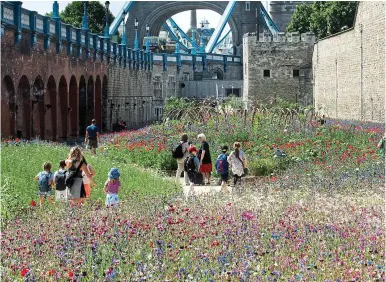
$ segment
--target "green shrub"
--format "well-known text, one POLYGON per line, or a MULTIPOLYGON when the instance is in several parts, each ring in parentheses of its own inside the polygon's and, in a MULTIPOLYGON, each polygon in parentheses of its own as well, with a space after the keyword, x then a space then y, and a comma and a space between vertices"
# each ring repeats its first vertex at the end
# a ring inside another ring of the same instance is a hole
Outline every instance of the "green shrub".
POLYGON ((279 169, 279 162, 271 158, 262 158, 260 159, 254 160, 249 163, 249 166, 250 174, 257 176, 265 176, 269 175, 274 172, 274 171, 279 169))

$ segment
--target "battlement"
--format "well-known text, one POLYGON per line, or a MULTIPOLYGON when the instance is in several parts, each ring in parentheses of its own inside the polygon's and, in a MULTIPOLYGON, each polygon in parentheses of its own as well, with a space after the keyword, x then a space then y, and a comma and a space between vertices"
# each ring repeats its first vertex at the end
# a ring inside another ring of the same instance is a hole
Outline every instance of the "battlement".
MULTIPOLYGON (((315 34, 312 32, 308 32, 300 34, 299 32, 279 32, 273 36, 268 32, 264 32, 259 34, 259 38, 258 42, 289 42, 296 43, 303 42, 313 44, 315 41, 315 34)), ((248 33, 243 36, 246 37, 256 38, 256 33, 248 33)))

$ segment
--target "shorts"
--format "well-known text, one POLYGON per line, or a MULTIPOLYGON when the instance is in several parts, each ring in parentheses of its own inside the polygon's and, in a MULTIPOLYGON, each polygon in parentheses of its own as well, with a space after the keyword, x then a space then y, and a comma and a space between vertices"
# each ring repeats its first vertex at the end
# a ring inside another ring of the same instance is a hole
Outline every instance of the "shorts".
POLYGON ((222 181, 227 182, 228 182, 229 176, 229 172, 222 174, 220 174, 220 176, 222 181))
POLYGON ((64 189, 66 190, 60 191, 56 190, 56 194, 55 192, 56 195, 55 200, 58 201, 67 201, 68 199, 68 189, 64 189))
POLYGON ((40 191, 38 192, 38 196, 44 196, 45 198, 47 197, 51 197, 52 195, 52 189, 47 190, 49 191, 40 191))
POLYGON ((199 172, 204 173, 210 173, 212 170, 212 164, 210 163, 208 164, 201 164, 199 168, 199 172))
POLYGON ((88 139, 88 145, 90 149, 94 148, 98 148, 98 141, 95 139, 96 140, 92 139, 88 139))
POLYGON ((118 205, 119 201, 118 195, 116 194, 108 194, 106 195, 106 199, 105 203, 107 207, 114 206, 118 205))

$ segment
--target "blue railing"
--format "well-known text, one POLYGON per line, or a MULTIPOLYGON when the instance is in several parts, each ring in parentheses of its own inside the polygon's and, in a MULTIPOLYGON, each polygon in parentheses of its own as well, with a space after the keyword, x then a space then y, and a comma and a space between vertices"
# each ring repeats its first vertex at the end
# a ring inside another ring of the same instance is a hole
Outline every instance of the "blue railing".
POLYGON ((151 70, 154 64, 162 64, 165 71, 170 65, 175 66, 179 69, 182 63, 192 65, 194 70, 201 66, 205 72, 208 62, 223 62, 225 72, 229 64, 234 64, 241 65, 241 57, 237 56, 220 55, 212 54, 199 54, 195 55, 187 54, 169 54, 153 53, 142 50, 134 50, 124 45, 114 42, 100 34, 91 33, 69 25, 52 18, 38 14, 36 12, 27 10, 21 7, 22 2, 11 2, 1 1, 1 36, 3 36, 5 31, 10 32, 14 32, 15 44, 20 43, 22 36, 31 36, 31 49, 37 42, 38 38, 44 42, 44 49, 47 50, 51 48, 51 44, 56 44, 56 52, 59 53, 66 47, 67 55, 86 58, 100 59, 102 61, 109 58, 110 62, 119 64, 120 66, 138 70, 151 70), (27 32, 22 33, 23 29, 27 32))

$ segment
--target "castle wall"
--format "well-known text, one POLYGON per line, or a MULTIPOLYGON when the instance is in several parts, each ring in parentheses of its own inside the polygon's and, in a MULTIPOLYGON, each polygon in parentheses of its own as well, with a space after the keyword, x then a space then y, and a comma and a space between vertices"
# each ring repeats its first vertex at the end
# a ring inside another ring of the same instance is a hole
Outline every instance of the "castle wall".
POLYGON ((310 33, 300 35, 299 33, 280 33, 273 39, 267 34, 260 34, 258 42, 255 34, 248 34, 244 37, 243 48, 244 52, 243 56, 244 72, 244 87, 243 96, 244 100, 256 99, 260 102, 265 104, 273 102, 278 98, 294 103, 298 103, 302 105, 311 105, 313 100, 312 89, 312 52, 314 39, 314 35, 310 33))
POLYGON ((313 56, 313 65, 315 108, 320 113, 330 117, 341 119, 350 119, 376 121, 381 122, 385 121, 385 24, 386 4, 382 2, 367 2, 359 2, 354 28, 347 31, 321 40, 315 44, 313 56))

